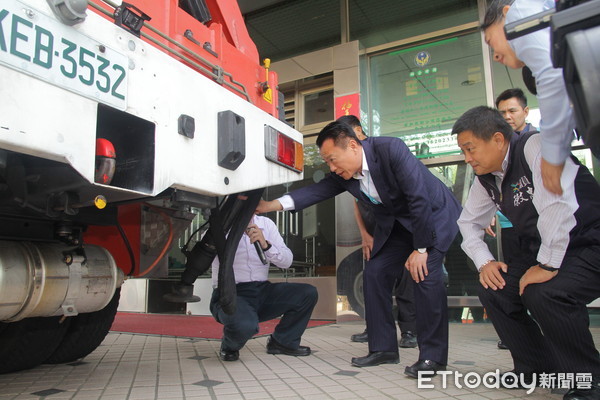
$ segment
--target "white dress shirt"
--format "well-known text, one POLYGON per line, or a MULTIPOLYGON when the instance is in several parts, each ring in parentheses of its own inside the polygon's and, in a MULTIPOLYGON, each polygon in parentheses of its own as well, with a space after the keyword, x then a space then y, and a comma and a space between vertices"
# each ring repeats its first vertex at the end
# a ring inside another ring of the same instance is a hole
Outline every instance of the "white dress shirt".
MULTIPOLYGON (((541 239, 541 244, 537 257, 538 262, 556 268, 560 267, 570 240, 569 233, 577 223, 574 214, 579 207, 574 190, 574 183, 578 168, 569 157, 566 161, 561 180, 563 191, 563 196, 555 195, 544 188, 541 177, 541 150, 543 141, 541 135, 536 134, 529 139, 524 148, 525 158, 532 172, 533 186, 535 191, 533 197, 533 204, 539 215, 537 226, 541 239)), ((495 260, 483 239, 486 228, 497 209, 495 204, 479 181, 475 179, 458 222, 463 239, 462 247, 465 252, 473 261, 478 269, 489 260, 495 260)), ((508 163, 510 148, 502 165, 502 172, 494 173, 498 187, 500 188, 508 163)))
MULTIPOLYGON (((517 57, 530 68, 536 81, 538 102, 541 116, 540 127, 540 132, 544 140, 542 144, 542 154, 545 160, 555 165, 562 164, 569 156, 571 143, 574 138, 575 121, 570 102, 563 79, 562 70, 553 68, 550 53, 551 46, 550 35, 550 28, 546 28, 509 41, 517 57)), ((507 13, 505 23, 510 23, 554 7, 554 0, 515 0, 507 13)))
MULTIPOLYGON (((290 267, 293 259, 293 255, 290 249, 286 246, 273 221, 266 217, 256 215, 251 222, 255 223, 263 232, 264 237, 272 246, 268 249, 264 253, 268 262, 267 266, 262 263, 256 251, 254 244, 250 243, 250 239, 246 233, 243 234, 235 254, 235 259, 233 265, 236 283, 259 281, 265 281, 268 279, 269 265, 271 263, 280 268, 285 269, 290 267)), ((219 259, 216 256, 212 264, 212 283, 214 289, 218 286, 219 259)))
POLYGON ((375 204, 380 204, 382 203, 381 199, 373 182, 371 176, 364 149, 362 149, 362 167, 361 172, 354 174, 352 178, 359 180, 360 186, 361 191, 375 204))

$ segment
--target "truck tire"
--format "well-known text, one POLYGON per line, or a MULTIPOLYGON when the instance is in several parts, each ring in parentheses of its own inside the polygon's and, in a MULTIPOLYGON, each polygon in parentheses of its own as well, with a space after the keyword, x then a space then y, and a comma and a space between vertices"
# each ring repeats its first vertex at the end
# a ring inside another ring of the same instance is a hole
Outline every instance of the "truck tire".
POLYGON ((363 273, 362 269, 356 273, 353 277, 352 284, 348 293, 347 297, 351 307, 360 317, 364 319, 365 317, 364 295, 363 292, 363 273))
POLYGON ((364 318, 365 314, 364 309, 363 280, 363 260, 362 249, 358 249, 347 256, 341 261, 337 271, 338 277, 338 282, 342 284, 338 290, 339 294, 346 295, 349 303, 353 311, 355 311, 360 317, 364 318))
POLYGON ((10 323, 0 323, 0 374, 13 372, 34 367, 42 363, 51 355, 61 342, 63 337, 69 326, 70 322, 68 319, 60 322, 61 317, 36 317, 10 323))
POLYGON ((120 288, 118 288, 110 302, 104 309, 94 312, 81 314, 70 318, 70 325, 61 342, 51 355, 43 362, 47 364, 56 364, 72 362, 87 356, 100 345, 110 330, 116 314, 120 297, 120 288))

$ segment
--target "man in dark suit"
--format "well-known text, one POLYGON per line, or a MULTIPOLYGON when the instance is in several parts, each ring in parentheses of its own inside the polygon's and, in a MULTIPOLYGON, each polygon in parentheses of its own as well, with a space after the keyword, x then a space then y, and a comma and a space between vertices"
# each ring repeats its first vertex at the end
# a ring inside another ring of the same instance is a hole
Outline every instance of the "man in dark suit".
POLYGON ((408 376, 417 377, 419 371, 438 371, 446 368, 448 353, 448 323, 446 290, 443 279, 442 266, 444 255, 459 229, 456 224, 461 208, 449 189, 439 180, 411 153, 406 145, 398 138, 381 137, 369 138, 361 142, 348 125, 333 121, 321 131, 317 139, 320 155, 328 165, 332 173, 318 183, 296 190, 281 198, 269 202, 261 201, 257 208, 258 213, 280 210, 303 209, 347 190, 360 201, 372 205, 376 223, 371 258, 364 271, 365 312, 368 332, 369 355, 352 359, 352 365, 360 367, 399 362, 396 330, 392 313, 391 297, 394 281, 401 278, 405 271, 397 262, 401 259, 413 279, 417 319, 418 343, 420 351, 419 360, 404 370, 408 376))
MULTIPOLYGON (((394 286, 394 295, 396 298, 397 310, 397 319, 401 334, 401 338, 399 342, 399 347, 408 348, 413 348, 417 347, 416 330, 416 321, 414 300, 412 280, 409 274, 403 274, 402 280, 397 280, 394 286)), ((362 247, 364 260, 369 261, 373 243, 373 232, 375 223, 371 209, 372 203, 368 204, 355 201, 353 205, 355 218, 362 240, 362 247)), ((364 132, 359 119, 353 115, 344 115, 336 120, 350 125, 359 140, 363 140, 368 137, 364 132)), ((351 335, 351 341, 356 342, 368 342, 368 330, 366 329, 361 333, 351 335)))

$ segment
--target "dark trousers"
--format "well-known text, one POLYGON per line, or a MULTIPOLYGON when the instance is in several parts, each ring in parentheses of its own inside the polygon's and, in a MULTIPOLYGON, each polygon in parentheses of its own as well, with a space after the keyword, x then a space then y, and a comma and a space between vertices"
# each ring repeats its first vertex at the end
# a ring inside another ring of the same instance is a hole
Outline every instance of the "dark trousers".
POLYGON ((416 312, 414 298, 414 282, 410 274, 406 271, 408 273, 403 273, 402 277, 396 281, 394 288, 394 294, 396 299, 397 309, 397 319, 400 330, 403 334, 404 333, 409 331, 416 335, 416 312))
POLYGON ((557 275, 551 281, 527 286, 522 296, 519 296, 519 280, 533 262, 509 265, 507 274, 502 273, 507 285, 502 289, 495 291, 481 286, 479 296, 500 338, 510 348, 516 372, 542 372, 591 373, 597 381, 600 377, 600 358, 589 329, 589 317, 586 305, 600 296, 600 246, 594 246, 568 252, 557 275))
POLYGON ((236 311, 232 316, 223 312, 218 302, 218 290, 213 291, 210 306, 211 313, 218 322, 224 325, 223 329, 222 348, 226 350, 233 351, 241 349, 252 336, 258 333, 259 327, 258 323, 283 316, 274 331, 273 336, 278 343, 293 349, 297 349, 317 301, 318 295, 316 288, 312 285, 300 283, 273 283, 266 281, 262 282, 254 282, 240 283, 236 285, 237 293, 236 311))
MULTIPOLYGON (((392 292, 395 280, 402 278, 403 274, 410 274, 403 265, 414 248, 412 244, 412 235, 396 222, 394 230, 381 250, 366 264, 363 274, 363 288, 365 300, 365 311, 368 333, 369 351, 398 351, 397 335, 392 310, 392 292)), ((442 364, 447 364, 448 349, 448 315, 446 289, 443 280, 442 261, 445 254, 435 249, 431 249, 428 253, 427 267, 429 274, 424 281, 417 284, 411 279, 414 291, 414 301, 416 309, 416 329, 418 333, 417 337, 420 353, 419 358, 432 360, 442 364)))
MULTIPOLYGON (((508 265, 520 264, 523 263, 524 259, 531 258, 526 255, 529 251, 520 248, 520 243, 519 238, 516 232, 515 228, 510 227, 508 228, 501 228, 501 242, 503 258, 503 261, 508 265)), ((533 259, 530 261, 535 262, 533 259)))

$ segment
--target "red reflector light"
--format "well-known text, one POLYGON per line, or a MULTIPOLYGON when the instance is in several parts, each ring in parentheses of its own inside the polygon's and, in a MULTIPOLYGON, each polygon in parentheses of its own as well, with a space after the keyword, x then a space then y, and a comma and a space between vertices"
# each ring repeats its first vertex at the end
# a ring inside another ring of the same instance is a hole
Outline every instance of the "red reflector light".
POLYGON ((295 162, 295 147, 294 142, 291 138, 278 134, 278 147, 277 149, 278 161, 286 165, 290 166, 294 166, 295 162))
POLYGON ((266 158, 279 164, 299 172, 303 171, 303 147, 302 143, 298 142, 269 126, 265 126, 265 156, 266 158))

